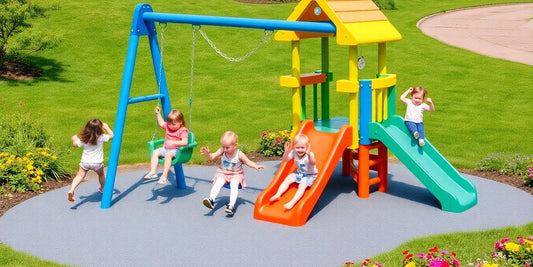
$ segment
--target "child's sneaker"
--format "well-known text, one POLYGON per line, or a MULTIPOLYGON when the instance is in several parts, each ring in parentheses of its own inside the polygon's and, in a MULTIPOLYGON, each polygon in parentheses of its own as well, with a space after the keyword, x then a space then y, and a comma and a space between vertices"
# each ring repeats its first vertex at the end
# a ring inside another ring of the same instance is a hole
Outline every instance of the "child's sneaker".
POLYGON ((163 185, 167 184, 168 180, 169 179, 164 178, 160 178, 157 183, 157 184, 162 185, 163 185))
POLYGON ((422 147, 425 145, 424 139, 419 139, 419 146, 422 147))
POLYGON ((74 192, 70 192, 69 190, 68 195, 68 199, 70 202, 74 202, 75 200, 74 196, 74 192))
POLYGON ((144 178, 145 180, 149 180, 158 178, 158 175, 156 174, 151 174, 149 173, 145 175, 144 178))
POLYGON ((212 209, 214 208, 214 204, 215 204, 213 200, 209 198, 204 198, 203 201, 203 203, 207 208, 212 209))
POLYGON ((233 215, 235 211, 235 207, 233 205, 229 205, 229 203, 226 207, 225 212, 229 214, 229 215, 233 215))
POLYGON ((414 138, 417 139, 419 138, 419 134, 418 131, 415 131, 413 134, 414 138))

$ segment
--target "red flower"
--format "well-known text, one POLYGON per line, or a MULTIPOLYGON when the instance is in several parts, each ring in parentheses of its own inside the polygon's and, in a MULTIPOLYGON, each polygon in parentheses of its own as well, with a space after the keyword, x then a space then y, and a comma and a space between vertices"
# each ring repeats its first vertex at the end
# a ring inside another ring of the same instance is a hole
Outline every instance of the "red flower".
POLYGON ((429 249, 430 252, 434 253, 439 252, 439 250, 437 246, 434 247, 429 249))

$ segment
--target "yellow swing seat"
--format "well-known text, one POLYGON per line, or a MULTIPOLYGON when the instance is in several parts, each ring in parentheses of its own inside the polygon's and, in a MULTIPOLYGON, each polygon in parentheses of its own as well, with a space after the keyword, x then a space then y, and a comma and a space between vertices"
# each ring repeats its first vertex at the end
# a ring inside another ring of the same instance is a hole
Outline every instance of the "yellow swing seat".
MULTIPOLYGON (((190 160, 192 156, 193 148, 197 146, 197 141, 196 143, 195 137, 193 133, 189 131, 188 136, 188 144, 179 148, 175 158, 174 158, 172 162, 172 166, 178 163, 185 163, 190 160)), ((147 142, 149 149, 149 156, 150 158, 154 150, 160 147, 164 144, 164 139, 158 139, 147 142)), ((159 158, 159 164, 164 164, 164 158, 159 158)))

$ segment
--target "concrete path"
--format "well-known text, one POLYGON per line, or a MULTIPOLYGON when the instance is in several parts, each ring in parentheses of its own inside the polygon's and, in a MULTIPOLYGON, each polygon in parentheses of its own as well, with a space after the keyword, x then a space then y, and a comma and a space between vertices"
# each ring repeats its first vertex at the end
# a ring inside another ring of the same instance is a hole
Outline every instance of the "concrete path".
POLYGON ((229 190, 223 189, 212 212, 203 206, 202 199, 208 195, 211 187, 210 178, 215 170, 214 166, 185 166, 187 190, 176 189, 174 178, 171 185, 161 186, 154 181, 143 181, 144 171, 117 175, 113 206, 107 210, 100 209, 101 194, 97 191, 99 182, 92 180, 81 184, 77 193, 77 201, 73 203, 66 201, 68 187, 55 190, 28 200, 9 210, 0 220, 0 240, 15 249, 55 262, 81 266, 339 266, 346 261, 358 261, 389 250, 411 239, 428 235, 461 231, 472 231, 522 225, 533 221, 533 196, 516 188, 489 180, 465 175, 478 189, 478 205, 462 213, 442 212, 439 202, 402 164, 390 164, 389 189, 387 193, 373 192, 367 200, 358 198, 355 191, 356 185, 352 178, 340 176, 341 168, 339 164, 306 224, 301 227, 291 227, 253 219, 254 202, 260 192, 268 185, 279 165, 279 161, 265 162, 267 168, 259 172, 247 169, 246 174, 249 187, 240 191, 235 217, 227 217, 223 209, 228 200, 229 190))
POLYGON ((476 7, 454 10, 436 14, 426 17, 419 21, 417 25, 425 34, 448 44, 466 49, 487 56, 533 65, 533 3, 523 3, 519 4, 512 4, 476 7))

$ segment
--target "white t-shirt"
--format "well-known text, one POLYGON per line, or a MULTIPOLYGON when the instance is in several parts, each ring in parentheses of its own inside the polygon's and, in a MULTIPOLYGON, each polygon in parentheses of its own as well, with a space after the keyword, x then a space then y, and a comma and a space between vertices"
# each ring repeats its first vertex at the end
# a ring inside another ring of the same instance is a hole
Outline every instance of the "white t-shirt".
POLYGON ((83 153, 82 155, 81 162, 86 163, 103 163, 104 158, 103 155, 103 144, 104 142, 108 142, 110 140, 110 136, 107 134, 103 134, 98 137, 97 144, 95 145, 86 144, 80 140, 78 138, 77 146, 80 147, 84 147, 83 153))
MULTIPOLYGON (((295 164, 296 164, 298 168, 296 172, 305 175, 316 175, 318 172, 317 168, 315 164, 310 164, 309 159, 309 157, 306 153, 303 158, 299 158, 299 157, 296 152, 296 151, 292 150, 288 155, 289 160, 294 158, 295 164)), ((313 152, 309 152, 314 155, 313 152)))
POLYGON ((415 106, 410 100, 406 102, 407 106, 405 116, 405 121, 410 121, 416 123, 422 123, 423 121, 423 113, 429 106, 425 103, 419 104, 421 105, 415 106))

